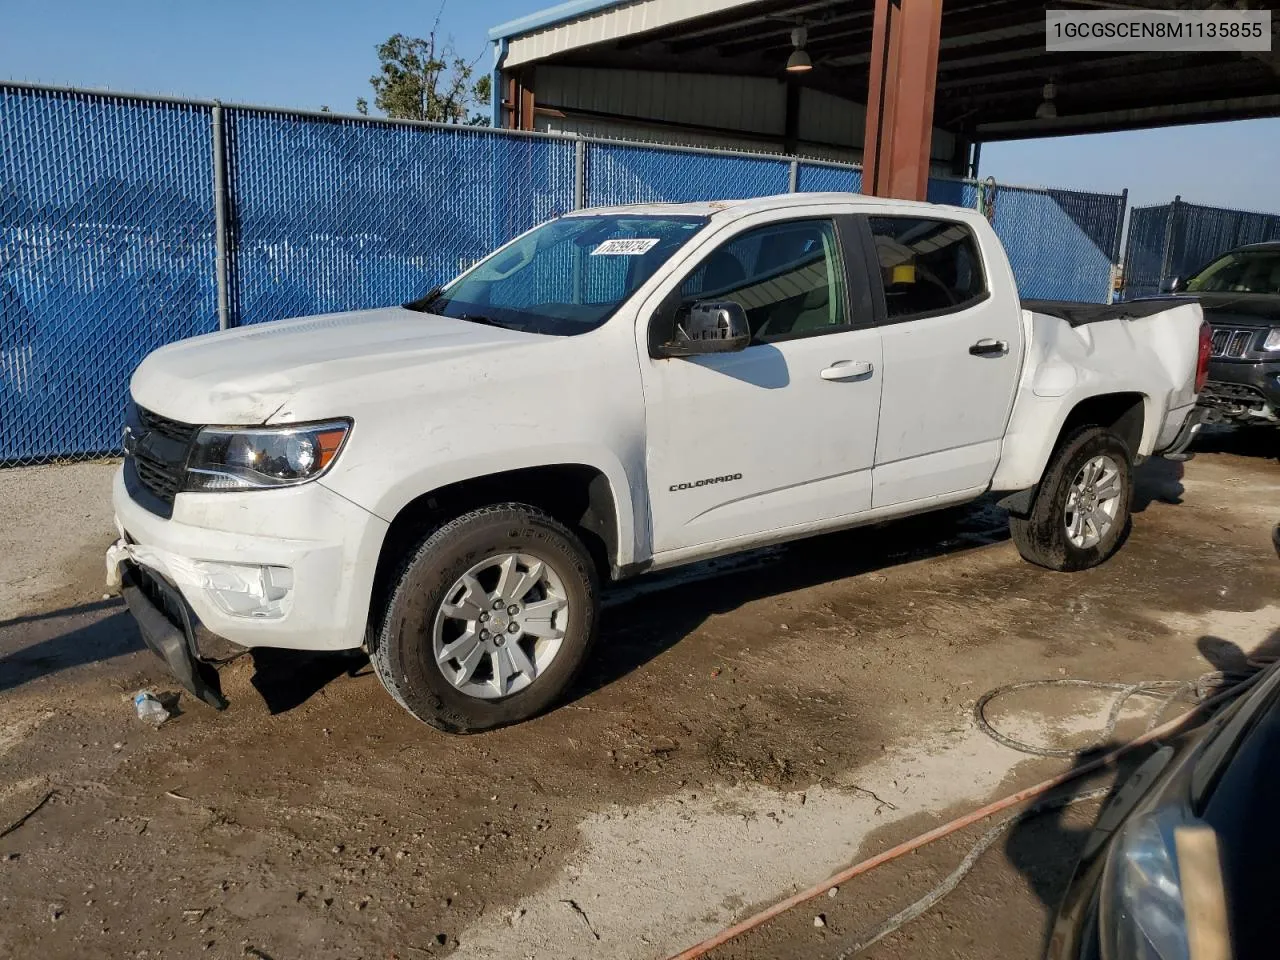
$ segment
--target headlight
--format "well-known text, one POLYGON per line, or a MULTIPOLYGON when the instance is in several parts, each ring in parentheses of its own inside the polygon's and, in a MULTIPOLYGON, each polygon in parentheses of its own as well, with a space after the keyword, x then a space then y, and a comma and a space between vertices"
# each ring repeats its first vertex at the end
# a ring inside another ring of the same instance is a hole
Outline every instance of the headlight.
POLYGON ((198 434, 187 467, 185 490, 206 491, 221 491, 279 487, 299 484, 317 478, 329 468, 337 457, 351 427, 350 421, 338 420, 329 422, 258 428, 206 427, 198 434))
POLYGON ((1272 328, 1269 332, 1263 344, 1263 349, 1269 351, 1280 350, 1280 328, 1272 328))
POLYGON ((1137 817, 1123 828, 1104 868, 1099 905, 1099 926, 1102 957, 1106 960, 1186 960, 1189 954, 1184 908, 1174 842, 1174 830, 1179 826, 1194 822, 1190 815, 1174 807, 1162 807, 1153 813, 1137 817))

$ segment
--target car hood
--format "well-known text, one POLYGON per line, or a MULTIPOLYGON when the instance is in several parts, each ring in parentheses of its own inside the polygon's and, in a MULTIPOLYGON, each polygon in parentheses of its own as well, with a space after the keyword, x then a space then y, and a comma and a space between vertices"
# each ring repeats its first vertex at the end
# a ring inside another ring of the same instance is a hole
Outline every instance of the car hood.
POLYGON ((135 402, 164 416, 190 423, 257 424, 273 419, 300 391, 331 393, 337 401, 356 384, 408 369, 505 350, 542 339, 535 335, 394 307, 272 322, 193 338, 168 345, 150 354, 134 373, 130 387, 135 402))
POLYGON ((1211 294, 1192 294, 1201 304, 1206 319, 1214 326, 1259 327, 1280 325, 1280 295, 1215 293, 1211 294))

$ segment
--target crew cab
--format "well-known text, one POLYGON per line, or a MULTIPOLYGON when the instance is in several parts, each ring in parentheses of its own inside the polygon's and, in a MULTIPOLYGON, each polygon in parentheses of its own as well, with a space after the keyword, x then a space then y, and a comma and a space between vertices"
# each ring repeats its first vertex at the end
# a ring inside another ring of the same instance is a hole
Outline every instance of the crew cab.
POLYGON ((1208 381, 1199 401, 1206 410, 1205 421, 1277 425, 1280 421, 1280 240, 1246 245, 1224 253, 1186 280, 1174 279, 1167 288, 1172 292, 1192 296, 1200 303, 1212 330, 1212 352, 1208 381))
POLYGON ((1014 543, 1029 561, 1060 571, 1100 564, 1121 544, 1128 522, 1133 463, 1152 454, 1181 455, 1197 425, 1194 410, 1210 347, 1198 304, 1164 299, 1111 306, 1020 302, 1010 265, 989 223, 973 210, 840 194, 797 194, 749 200, 580 210, 548 222, 513 240, 451 282, 404 306, 266 323, 181 341, 151 353, 132 376, 124 462, 113 487, 119 537, 107 558, 146 640, 196 696, 224 706, 211 661, 249 647, 337 650, 364 647, 387 691, 416 716, 448 732, 477 731, 525 719, 553 704, 581 667, 595 637, 601 582, 1005 493, 1014 543))

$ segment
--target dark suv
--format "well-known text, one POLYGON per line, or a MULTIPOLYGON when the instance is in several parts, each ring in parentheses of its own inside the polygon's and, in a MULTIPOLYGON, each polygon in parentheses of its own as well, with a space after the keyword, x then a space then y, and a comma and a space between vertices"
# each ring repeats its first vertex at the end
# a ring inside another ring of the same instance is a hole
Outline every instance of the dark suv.
POLYGON ((1200 303, 1214 335, 1208 381, 1199 401, 1206 409, 1205 420, 1280 424, 1280 240, 1239 247, 1217 258, 1185 282, 1173 280, 1169 291, 1194 296, 1200 303))

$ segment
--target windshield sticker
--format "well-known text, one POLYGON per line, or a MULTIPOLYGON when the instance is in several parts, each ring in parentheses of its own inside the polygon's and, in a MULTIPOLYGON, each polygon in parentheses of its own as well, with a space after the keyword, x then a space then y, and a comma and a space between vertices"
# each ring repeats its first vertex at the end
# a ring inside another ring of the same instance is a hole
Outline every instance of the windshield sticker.
POLYGON ((653 238, 616 238, 605 241, 591 251, 591 255, 612 255, 635 256, 642 255, 646 253, 659 243, 659 239, 653 238))

